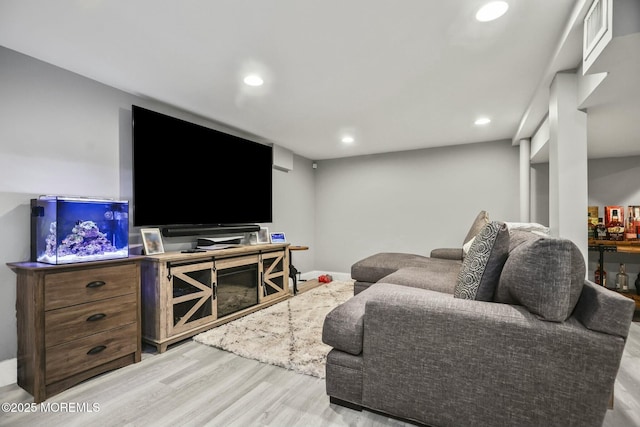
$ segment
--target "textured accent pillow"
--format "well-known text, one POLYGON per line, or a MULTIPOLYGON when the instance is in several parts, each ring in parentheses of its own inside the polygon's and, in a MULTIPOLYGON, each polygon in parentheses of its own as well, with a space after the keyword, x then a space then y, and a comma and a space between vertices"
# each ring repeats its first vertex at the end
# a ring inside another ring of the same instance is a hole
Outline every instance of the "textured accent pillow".
POLYGON ((467 255, 464 259, 458 278, 454 292, 454 297, 459 298, 486 301, 492 301, 494 292, 500 278, 501 272, 508 255, 509 245, 509 233, 505 223, 493 221, 484 226, 474 240, 467 255))
POLYGON ((499 286, 494 301, 512 304, 520 304, 543 320, 561 322, 570 317, 576 305, 582 291, 586 270, 584 259, 581 252, 573 242, 567 239, 551 237, 540 237, 521 244, 512 250, 504 266, 499 282, 499 286))

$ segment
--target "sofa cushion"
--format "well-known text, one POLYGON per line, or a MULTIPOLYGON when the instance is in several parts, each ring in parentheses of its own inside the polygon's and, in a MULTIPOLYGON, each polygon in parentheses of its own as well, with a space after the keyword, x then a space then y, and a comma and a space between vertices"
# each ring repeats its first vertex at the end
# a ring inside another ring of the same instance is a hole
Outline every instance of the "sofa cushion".
POLYGON ((519 240, 519 245, 512 249, 504 266, 494 298, 497 302, 523 305, 531 312, 537 315, 544 320, 561 322, 570 317, 582 291, 586 269, 584 259, 580 251, 574 243, 567 239, 532 235, 537 238, 523 239, 519 240))
POLYGON ((537 234, 528 231, 518 230, 509 230, 510 237, 509 248, 509 253, 510 253, 521 244, 534 240, 538 240, 541 236, 537 234))
POLYGON ((509 247, 509 233, 505 223, 493 221, 484 226, 480 232, 474 239, 469 251, 462 264, 454 291, 454 297, 459 298, 486 301, 492 301, 495 289, 498 283, 502 269, 507 258, 509 247))
POLYGON ((478 234, 483 227, 489 223, 489 219, 488 215, 486 211, 482 210, 478 214, 474 220, 468 232, 463 241, 463 245, 470 241, 474 237, 478 234))
POLYGON ((403 267, 416 266, 421 266, 429 262, 430 258, 425 256, 407 253, 402 253, 385 252, 374 254, 354 263, 351 268, 351 277, 355 280, 363 282, 369 282, 374 283, 383 277, 388 275, 403 267))
POLYGON ((427 268, 423 267, 405 267, 391 274, 380 279, 378 283, 387 283, 441 292, 449 294, 453 294, 462 262, 452 260, 449 265, 442 263, 434 263, 427 268))
POLYGON ((377 282, 384 277, 404 267, 421 267, 427 270, 434 268, 447 268, 454 264, 458 269, 461 264, 461 260, 456 260, 433 258, 414 254, 404 253, 377 253, 355 263, 351 268, 351 277, 358 282, 368 282, 373 283, 377 282))

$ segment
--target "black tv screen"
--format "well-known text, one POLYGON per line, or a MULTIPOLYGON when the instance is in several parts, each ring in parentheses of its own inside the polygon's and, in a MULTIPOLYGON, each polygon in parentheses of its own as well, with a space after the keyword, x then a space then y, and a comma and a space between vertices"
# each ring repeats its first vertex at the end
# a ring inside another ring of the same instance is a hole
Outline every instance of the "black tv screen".
POLYGON ((132 110, 133 140, 133 226, 210 226, 250 224, 272 222, 272 147, 133 105, 132 110))

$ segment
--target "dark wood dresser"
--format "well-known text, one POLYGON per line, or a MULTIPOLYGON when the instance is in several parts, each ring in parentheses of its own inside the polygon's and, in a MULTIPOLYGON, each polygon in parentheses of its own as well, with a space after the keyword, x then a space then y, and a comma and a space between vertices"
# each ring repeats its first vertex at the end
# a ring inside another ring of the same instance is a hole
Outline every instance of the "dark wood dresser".
POLYGON ((140 269, 138 260, 134 258, 59 265, 54 265, 32 262, 11 263, 7 264, 17 275, 16 302, 18 344, 17 367, 17 380, 19 385, 34 396, 34 401, 38 403, 95 375, 140 361, 141 349, 140 269))

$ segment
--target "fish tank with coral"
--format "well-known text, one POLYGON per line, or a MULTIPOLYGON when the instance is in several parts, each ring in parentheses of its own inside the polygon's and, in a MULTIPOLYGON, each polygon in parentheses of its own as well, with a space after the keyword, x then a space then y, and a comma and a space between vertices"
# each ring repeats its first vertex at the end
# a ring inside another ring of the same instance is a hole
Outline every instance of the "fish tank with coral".
POLYGON ((119 200, 56 196, 42 196, 31 200, 31 261, 52 264, 66 264, 129 257, 128 226, 128 202, 119 200))

